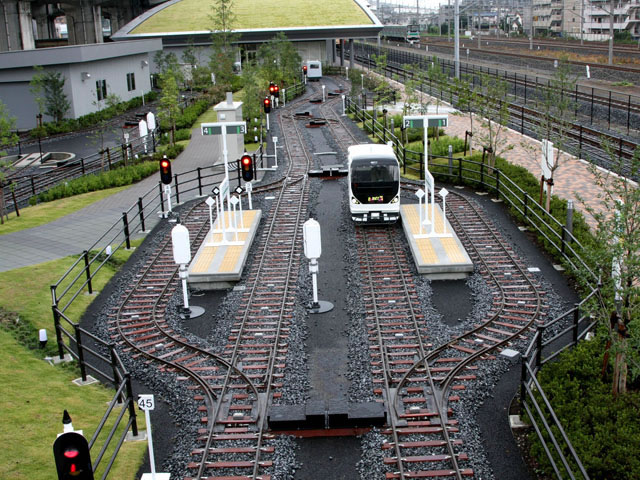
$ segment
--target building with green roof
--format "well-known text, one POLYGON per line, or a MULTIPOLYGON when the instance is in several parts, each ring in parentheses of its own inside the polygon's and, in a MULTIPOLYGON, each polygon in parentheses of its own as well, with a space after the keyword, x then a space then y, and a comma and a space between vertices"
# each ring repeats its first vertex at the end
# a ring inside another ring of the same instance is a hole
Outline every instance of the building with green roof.
MULTIPOLYGON (((366 4, 360 0, 263 0, 259 3, 252 0, 234 0, 232 10, 235 20, 231 27, 239 36, 240 52, 243 60, 252 55, 261 43, 268 41, 279 32, 284 32, 289 40, 295 44, 303 60, 318 60, 331 63, 337 62, 335 45, 337 41, 370 38, 377 38, 382 25, 366 4)), ((213 8, 217 0, 170 0, 142 14, 115 33, 111 38, 117 41, 156 38, 161 39, 164 51, 173 51, 180 57, 180 51, 190 44, 197 46, 209 46, 211 42, 213 8)))

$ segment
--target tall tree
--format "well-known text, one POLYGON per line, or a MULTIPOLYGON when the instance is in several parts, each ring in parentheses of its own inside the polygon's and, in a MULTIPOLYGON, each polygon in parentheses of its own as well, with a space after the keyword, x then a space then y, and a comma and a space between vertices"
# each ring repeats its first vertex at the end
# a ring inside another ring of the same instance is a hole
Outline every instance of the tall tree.
MULTIPOLYGON (((14 131, 16 123, 16 118, 11 116, 4 103, 0 100, 0 148, 8 147, 12 146, 18 142, 18 136, 14 131)), ((6 155, 6 151, 0 149, 0 223, 4 224, 5 215, 8 220, 8 214, 6 210, 6 205, 4 199, 4 190, 6 186, 7 178, 7 170, 9 166, 8 162, 3 161, 2 156, 6 155)))
POLYGON ((268 82, 272 81, 280 85, 286 85, 294 83, 299 76, 300 67, 302 60, 296 49, 283 32, 280 32, 267 42, 263 44, 259 47, 257 56, 261 62, 263 74, 268 82))
POLYGON ((217 85, 230 85, 234 73, 233 69, 236 58, 237 50, 233 43, 237 41, 239 36, 233 32, 233 28, 236 18, 233 12, 233 0, 218 0, 211 6, 212 12, 209 16, 212 23, 213 28, 211 32, 212 42, 211 55, 209 65, 211 70, 215 75, 217 85))
MULTIPOLYGON (((601 275, 602 291, 602 304, 592 305, 592 313, 606 327, 609 337, 608 345, 613 354, 612 365, 613 369, 612 392, 614 396, 627 392, 628 364, 632 365, 631 375, 634 381, 640 377, 640 285, 638 281, 640 277, 640 189, 629 178, 637 178, 640 173, 640 147, 635 150, 633 159, 625 164, 624 160, 617 158, 615 149, 606 144, 613 167, 611 172, 601 170, 592 165, 591 170, 599 190, 600 208, 596 209, 578 196, 584 207, 593 217, 596 223, 595 241, 586 247, 587 261, 594 271, 601 275)), ((609 361, 610 356, 608 350, 605 354, 605 360, 609 361)), ((587 275, 578 275, 579 279, 587 278, 587 275)))
POLYGON ((32 78, 30 85, 30 90, 34 97, 40 114, 46 114, 53 118, 56 123, 61 122, 71 106, 64 91, 65 79, 61 73, 56 71, 46 70, 42 67, 37 65, 33 67, 37 72, 32 78))

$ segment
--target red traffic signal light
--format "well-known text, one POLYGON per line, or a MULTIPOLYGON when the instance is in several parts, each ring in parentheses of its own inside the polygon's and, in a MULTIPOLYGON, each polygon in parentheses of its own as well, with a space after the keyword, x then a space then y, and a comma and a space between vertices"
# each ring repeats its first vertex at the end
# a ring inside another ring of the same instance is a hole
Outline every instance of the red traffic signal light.
POLYGON ((279 87, 276 83, 276 85, 274 85, 274 96, 277 98, 279 98, 279 87))
POLYGON ((246 154, 242 156, 240 161, 242 173, 243 180, 248 181, 253 181, 253 159, 250 155, 246 154))
POLYGON ((160 170, 161 182, 166 185, 171 184, 172 180, 171 161, 165 157, 160 160, 160 170))
POLYGON ((264 112, 266 113, 270 113, 271 107, 271 101, 267 96, 263 101, 264 112))
POLYGON ((71 479, 78 480, 94 480, 94 479, 88 443, 84 436, 75 432, 68 432, 59 436, 53 444, 54 457, 59 480, 67 480, 71 479))
POLYGON ((307 66, 305 65, 302 67, 303 75, 307 75, 307 66))
POLYGON ((272 81, 269 86, 269 91, 271 95, 274 95, 276 91, 276 86, 272 81))

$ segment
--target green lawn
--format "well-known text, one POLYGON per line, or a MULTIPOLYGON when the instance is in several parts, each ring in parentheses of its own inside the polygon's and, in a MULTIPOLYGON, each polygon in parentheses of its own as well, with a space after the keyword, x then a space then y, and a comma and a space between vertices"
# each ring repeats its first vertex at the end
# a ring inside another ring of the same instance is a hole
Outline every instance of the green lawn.
MULTIPOLYGON (((314 0, 264 0, 258 3, 251 0, 235 0, 232 9, 236 19, 232 27, 236 30, 316 26, 367 25, 374 24, 354 0, 325 0, 321 2, 314 0)), ((130 33, 135 34, 195 31, 210 31, 213 27, 212 16, 212 6, 216 4, 216 0, 183 0, 163 9, 142 23, 130 33)))
MULTIPOLYGON (((79 376, 77 369, 68 365, 55 367, 42 360, 44 352, 29 350, 23 343, 34 344, 37 328, 47 328, 49 340, 45 353, 52 354, 55 350, 55 345, 49 285, 55 283, 74 260, 68 257, 55 261, 5 272, 0 277, 0 305, 6 312, 0 315, 0 380, 3 393, 0 397, 0 409, 3 426, 0 433, 0 440, 5 446, 0 453, 0 478, 16 480, 49 480, 55 478, 55 468, 51 445, 62 428, 61 420, 64 408, 69 411, 75 428, 84 430, 84 435, 90 438, 106 409, 107 402, 113 397, 113 391, 100 385, 78 387, 70 382, 79 376), (13 329, 17 317, 22 328, 13 329), (19 311, 19 316, 6 313, 19 311)), ((109 478, 133 480, 146 450, 146 442, 125 443, 109 478)), ((81 294, 68 312, 71 317, 77 320, 95 296, 81 294)), ((95 290, 101 289, 115 272, 115 268, 107 267, 95 280, 95 290)), ((140 429, 144 429, 143 416, 138 416, 140 429)), ((105 440, 102 435, 96 444, 101 447, 105 440)), ((127 256, 131 252, 121 252, 120 257, 127 256)), ((96 454, 100 449, 94 447, 96 454)))
POLYGON ((83 194, 58 200, 54 202, 47 202, 32 206, 20 209, 20 217, 16 216, 15 211, 9 214, 9 220, 0 226, 0 235, 11 233, 22 230, 39 226, 45 224, 81 209, 91 204, 128 188, 128 186, 124 186, 115 188, 83 194))

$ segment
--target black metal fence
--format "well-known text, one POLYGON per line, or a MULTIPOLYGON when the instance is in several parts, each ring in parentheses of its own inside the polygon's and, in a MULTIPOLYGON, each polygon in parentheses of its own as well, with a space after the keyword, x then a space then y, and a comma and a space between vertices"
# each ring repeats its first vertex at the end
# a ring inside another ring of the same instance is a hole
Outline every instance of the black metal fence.
POLYGON ((107 147, 103 150, 89 156, 73 160, 58 166, 53 169, 44 169, 36 173, 30 172, 26 174, 22 174, 18 171, 6 177, 4 192, 6 210, 16 209, 26 205, 31 197, 37 196, 62 182, 88 175, 111 170, 133 162, 136 156, 142 155, 156 151, 156 139, 155 132, 151 132, 146 139, 138 138, 115 147, 107 147))
MULTIPOLYGON (((497 198, 506 202, 526 224, 545 240, 550 249, 575 271, 585 272, 592 287, 591 293, 581 302, 565 313, 538 328, 522 358, 521 405, 542 444, 552 466, 558 478, 589 478, 581 462, 536 377, 541 366, 550 361, 566 349, 576 345, 595 325, 589 316, 583 314, 586 303, 594 296, 599 295, 598 277, 581 258, 583 247, 566 226, 549 213, 533 198, 498 169, 481 163, 450 155, 446 157, 430 156, 429 168, 434 177, 454 183, 464 183, 493 192, 497 198), (545 332, 550 330, 571 318, 571 325, 546 340, 545 332), (543 358, 545 350, 553 352, 543 358), (563 342, 564 346, 557 348, 557 342, 563 342)), ((364 109, 349 96, 346 111, 353 115, 373 137, 382 142, 392 142, 403 171, 424 180, 424 154, 406 149, 396 136, 371 112, 364 109)))
MULTIPOLYGON (((640 144, 637 138, 627 137, 574 122, 566 134, 563 147, 565 151, 579 158, 586 158, 591 162, 606 169, 611 169, 615 167, 614 163, 621 159, 626 163, 622 173, 631 175, 632 170, 630 164, 640 144)), ((509 113, 508 126, 514 130, 534 138, 538 137, 539 125, 541 121, 536 110, 515 101, 514 96, 510 95, 508 107, 509 113)), ((436 97, 448 102, 455 107, 459 101, 454 82, 441 82, 430 77, 424 79, 424 83, 420 86, 420 90, 431 96, 436 97)), ((371 55, 380 51, 375 46, 358 44, 356 51, 356 59, 363 65, 375 68, 375 63, 371 55), (359 53, 360 48, 371 53, 359 53)), ((413 73, 405 69, 403 65, 387 65, 384 72, 386 76, 403 82, 412 77, 413 73)), ((453 63, 441 60, 437 60, 442 71, 449 78, 453 77, 453 63)), ((416 56, 421 68, 428 69, 430 62, 424 56, 416 56)), ((475 79, 475 84, 479 83, 481 79, 475 79)), ((407 52, 401 52, 407 55, 414 55, 407 52)), ((640 179, 632 177, 636 182, 640 179)))
MULTIPOLYGON (((605 125, 607 129, 611 129, 612 125, 625 129, 627 134, 640 128, 640 96, 618 92, 607 89, 586 86, 576 83, 573 90, 560 93, 577 102, 583 102, 586 106, 579 112, 582 119, 590 125, 598 124, 605 125)), ((461 76, 467 75, 477 81, 481 75, 486 74, 493 78, 499 78, 509 83, 509 94, 519 99, 525 104, 538 98, 539 92, 552 88, 550 79, 536 75, 529 75, 516 72, 461 62, 459 68, 461 76)), ((388 62, 398 67, 415 64, 426 71, 434 63, 433 56, 428 56, 427 52, 419 54, 401 49, 380 48, 375 45, 360 43, 356 43, 355 48, 362 64, 370 68, 376 64, 371 55, 383 53, 388 53, 388 62)), ((437 58, 437 62, 442 72, 446 73, 451 79, 455 74, 455 63, 450 59, 437 58)))

